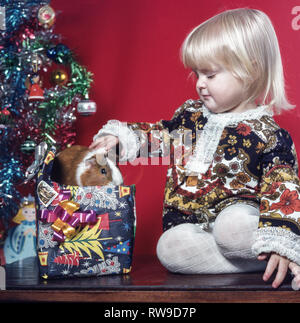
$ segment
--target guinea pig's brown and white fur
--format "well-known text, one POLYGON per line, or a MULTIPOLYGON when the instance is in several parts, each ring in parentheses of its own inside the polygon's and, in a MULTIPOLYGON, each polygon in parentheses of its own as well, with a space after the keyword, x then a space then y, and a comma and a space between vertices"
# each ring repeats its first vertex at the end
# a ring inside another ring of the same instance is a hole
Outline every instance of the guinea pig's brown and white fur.
POLYGON ((120 185, 123 183, 123 179, 119 169, 105 154, 104 149, 92 150, 84 146, 74 145, 64 150, 57 155, 54 161, 52 172, 52 179, 61 184, 79 186, 102 186, 111 183, 115 185, 120 185))

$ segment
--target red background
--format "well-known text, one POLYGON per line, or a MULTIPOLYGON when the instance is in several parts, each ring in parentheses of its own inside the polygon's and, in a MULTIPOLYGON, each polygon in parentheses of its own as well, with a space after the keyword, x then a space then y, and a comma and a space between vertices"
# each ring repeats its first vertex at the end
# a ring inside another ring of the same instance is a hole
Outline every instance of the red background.
MULTIPOLYGON (((176 108, 189 98, 197 99, 192 79, 188 79, 189 71, 185 70, 180 60, 179 52, 182 42, 191 29, 205 20, 223 10, 244 7, 260 9, 269 15, 276 29, 281 49, 287 83, 287 91, 290 101, 296 105, 300 102, 299 81, 300 64, 298 59, 300 50, 300 30, 292 29, 292 20, 297 18, 292 13, 292 9, 300 3, 295 0, 240 0, 232 1, 214 0, 206 1, 194 0, 52 0, 51 4, 57 15, 55 31, 63 36, 62 41, 76 53, 78 61, 87 67, 94 75, 90 96, 99 106, 96 115, 88 117, 78 116, 76 121, 77 135, 77 143, 87 145, 91 143, 93 135, 110 119, 117 119, 123 121, 137 121, 155 122, 161 119, 169 119, 176 108)), ((166 170, 166 166, 128 166, 120 166, 124 176, 125 184, 136 184, 137 218, 137 229, 135 254, 154 254, 157 241, 162 231, 161 226, 162 207, 166 170)), ((279 124, 291 133, 299 153, 300 149, 299 123, 300 117, 299 108, 275 118, 279 124)))

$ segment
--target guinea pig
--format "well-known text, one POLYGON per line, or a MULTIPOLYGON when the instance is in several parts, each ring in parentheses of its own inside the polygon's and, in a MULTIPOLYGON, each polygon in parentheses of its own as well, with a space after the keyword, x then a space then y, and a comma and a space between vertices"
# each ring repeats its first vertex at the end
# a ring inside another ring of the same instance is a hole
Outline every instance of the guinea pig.
POLYGON ((78 186, 103 186, 111 183, 115 185, 119 185, 123 184, 123 179, 120 171, 113 161, 110 160, 106 155, 104 149, 92 150, 82 145, 74 145, 62 151, 58 154, 54 160, 51 177, 52 179, 60 184, 78 186))

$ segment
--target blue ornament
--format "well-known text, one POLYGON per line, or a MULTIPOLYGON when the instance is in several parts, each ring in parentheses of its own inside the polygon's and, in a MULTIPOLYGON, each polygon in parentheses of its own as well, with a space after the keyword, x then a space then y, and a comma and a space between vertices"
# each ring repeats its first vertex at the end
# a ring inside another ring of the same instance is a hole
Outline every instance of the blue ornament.
POLYGON ((51 48, 47 49, 47 57, 54 61, 56 57, 57 53, 56 51, 56 47, 51 48))
POLYGON ((69 48, 66 45, 62 44, 58 44, 56 47, 56 49, 57 53, 56 58, 58 62, 58 63, 65 64, 68 62, 71 57, 71 52, 69 48))
POLYGON ((69 48, 65 45, 60 43, 61 44, 58 44, 54 47, 48 49, 47 52, 47 56, 56 63, 61 64, 67 64, 69 61, 72 55, 72 54, 69 48))

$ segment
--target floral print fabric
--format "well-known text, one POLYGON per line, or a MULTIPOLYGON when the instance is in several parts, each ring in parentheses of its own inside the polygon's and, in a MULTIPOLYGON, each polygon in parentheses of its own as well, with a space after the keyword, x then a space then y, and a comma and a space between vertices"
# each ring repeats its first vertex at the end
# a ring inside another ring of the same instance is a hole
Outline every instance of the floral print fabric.
POLYGON ((299 235, 299 228, 300 204, 299 195, 300 191, 295 147, 289 133, 285 130, 280 128, 271 115, 263 114, 257 120, 246 116, 242 121, 229 123, 224 129, 212 162, 206 173, 201 176, 187 176, 185 165, 195 150, 197 131, 201 131, 207 122, 201 101, 188 100, 177 110, 170 121, 164 120, 157 123, 128 123, 130 130, 139 131, 140 151, 146 151, 145 146, 148 146, 149 156, 170 156, 170 166, 167 173, 163 215, 163 225, 164 231, 178 224, 188 222, 195 223, 214 219, 224 207, 237 202, 243 202, 260 206, 261 212, 260 227, 279 227, 299 235), (180 140, 180 136, 174 136, 175 128, 178 133, 189 130, 192 145, 186 149, 180 140), (177 156, 182 159, 179 163, 177 156))

